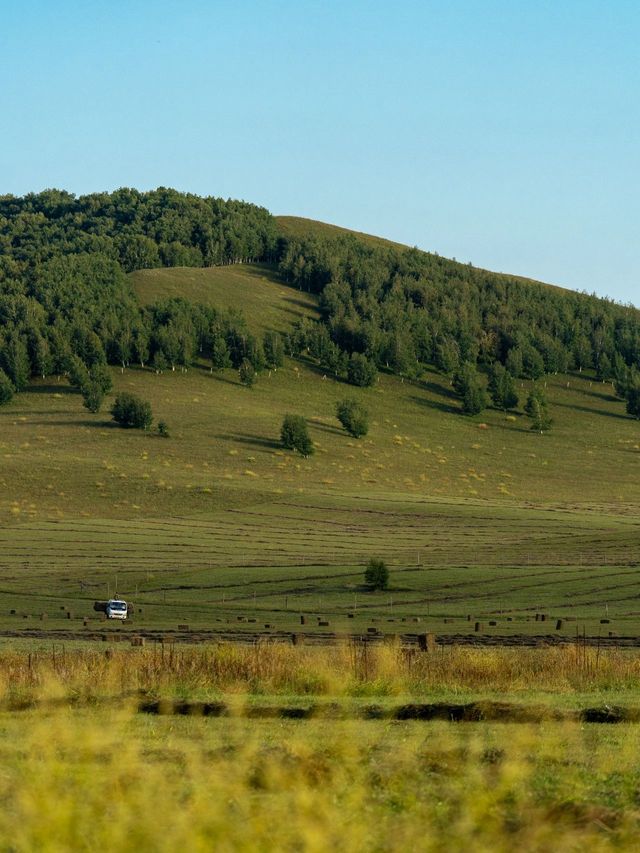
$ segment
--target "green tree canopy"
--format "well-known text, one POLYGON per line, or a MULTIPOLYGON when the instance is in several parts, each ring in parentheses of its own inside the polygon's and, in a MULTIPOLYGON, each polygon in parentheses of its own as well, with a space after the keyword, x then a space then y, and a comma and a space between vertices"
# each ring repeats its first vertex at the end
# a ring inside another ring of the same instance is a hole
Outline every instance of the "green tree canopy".
POLYGON ((14 387, 6 373, 0 368, 0 405, 7 403, 13 398, 14 392, 14 387))
POLYGON ((518 404, 519 400, 515 387, 515 382, 513 377, 509 371, 499 362, 495 362, 491 367, 489 374, 489 383, 488 387, 493 402, 496 407, 505 411, 516 408, 518 404))
POLYGON ((314 450, 313 444, 309 435, 307 425, 305 420, 302 416, 291 414, 286 414, 281 427, 281 440, 283 445, 286 449, 295 450, 305 457, 313 454, 314 450))
POLYGON ((369 418, 368 411, 354 398, 350 397, 339 402, 336 407, 336 416, 346 431, 353 437, 358 438, 365 436, 368 431, 368 422, 369 418))
POLYGON ((347 370, 347 377, 349 382, 354 385, 362 387, 372 386, 375 382, 377 377, 377 370, 375 364, 368 359, 364 354, 357 352, 353 352, 349 360, 347 370))
POLYGON ((125 428, 134 428, 146 430, 151 426, 153 420, 151 406, 149 402, 143 400, 137 396, 129 393, 121 393, 116 398, 111 410, 113 420, 125 428))
POLYGON ((386 564, 382 559, 376 558, 371 558, 368 562, 364 574, 365 583, 370 588, 374 590, 384 590, 388 588, 389 580, 389 570, 386 564))

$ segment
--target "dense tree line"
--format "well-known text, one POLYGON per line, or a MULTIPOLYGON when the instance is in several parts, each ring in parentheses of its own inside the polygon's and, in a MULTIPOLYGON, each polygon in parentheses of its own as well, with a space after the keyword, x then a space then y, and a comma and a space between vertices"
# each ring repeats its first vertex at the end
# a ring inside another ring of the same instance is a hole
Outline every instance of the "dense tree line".
POLYGON ((241 202, 199 197, 162 189, 147 193, 124 189, 111 194, 96 194, 78 197, 56 190, 20 197, 0 196, 0 404, 25 388, 31 377, 64 374, 81 390, 87 409, 97 411, 108 388, 101 364, 152 366, 158 372, 188 367, 196 356, 210 359, 213 370, 250 362, 255 371, 282 363, 283 341, 273 333, 262 343, 249 334, 241 314, 225 314, 177 299, 140 309, 125 272, 135 269, 180 264, 195 266, 274 258, 277 248, 276 223, 265 209, 241 202))
POLYGON ((592 368, 602 380, 614 379, 631 366, 640 367, 640 312, 612 301, 481 270, 423 252, 370 245, 349 235, 332 238, 290 238, 282 249, 279 267, 284 278, 301 288, 319 294, 326 333, 314 333, 322 362, 346 372, 344 359, 359 352, 379 369, 386 368, 398 375, 418 375, 424 365, 433 365, 453 377, 468 365, 503 365, 511 376, 535 380, 544 374, 592 368))
POLYGON ((428 364, 449 375, 466 414, 476 414, 488 404, 487 390, 495 406, 507 411, 519 405, 513 378, 537 379, 546 373, 588 369, 614 383, 630 414, 640 415, 640 311, 607 300, 492 273, 415 250, 369 244, 352 236, 278 239, 275 221, 265 209, 241 202, 199 197, 162 188, 146 193, 128 189, 77 197, 55 189, 22 197, 0 196, 0 404, 25 387, 31 377, 65 373, 82 392, 86 407, 96 412, 108 387, 104 364, 148 366, 157 372, 187 369, 196 359, 209 361, 211 371, 235 367, 243 384, 251 386, 261 369, 281 366, 284 356, 312 358, 330 375, 363 387, 375 384, 379 370, 417 378, 428 364), (239 312, 220 312, 176 298, 141 309, 125 274, 134 269, 167 265, 203 266, 251 260, 276 260, 282 277, 295 285, 319 295, 322 321, 301 320, 284 336, 268 332, 261 341, 249 333, 239 312))
POLYGON ((11 259, 22 274, 38 275, 38 265, 58 255, 98 253, 118 262, 125 271, 164 266, 208 266, 254 260, 274 260, 278 244, 276 222, 266 209, 245 202, 192 195, 165 188, 147 192, 124 188, 112 193, 96 193, 78 197, 66 192, 54 189, 22 197, 0 196, 0 256, 11 259))

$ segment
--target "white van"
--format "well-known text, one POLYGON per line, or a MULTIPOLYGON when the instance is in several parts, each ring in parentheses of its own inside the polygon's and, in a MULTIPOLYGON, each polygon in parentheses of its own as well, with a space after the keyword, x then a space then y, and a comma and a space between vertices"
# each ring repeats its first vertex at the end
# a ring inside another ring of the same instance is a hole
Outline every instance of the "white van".
POLYGON ((109 619, 119 619, 123 620, 127 619, 128 611, 128 606, 125 601, 117 599, 112 599, 107 602, 106 610, 106 614, 109 619))

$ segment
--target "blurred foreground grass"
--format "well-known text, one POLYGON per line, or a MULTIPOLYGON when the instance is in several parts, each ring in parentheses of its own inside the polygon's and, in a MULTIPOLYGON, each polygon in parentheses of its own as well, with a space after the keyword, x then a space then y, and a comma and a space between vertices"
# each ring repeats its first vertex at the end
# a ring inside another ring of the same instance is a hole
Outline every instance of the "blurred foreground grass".
POLYGON ((640 820, 640 725, 595 725, 542 718, 539 724, 501 722, 455 723, 318 717, 306 720, 247 718, 245 710, 253 704, 325 702, 333 708, 356 706, 373 696, 381 707, 407 697, 425 701, 438 697, 500 696, 505 701, 543 700, 550 706, 638 699, 640 653, 575 647, 540 649, 445 649, 422 653, 395 646, 361 648, 351 644, 317 648, 258 643, 255 647, 228 645, 165 648, 27 647, 0 650, 0 842, 0 849, 15 851, 119 850, 153 851, 384 851, 547 851, 636 849, 640 820), (225 717, 161 716, 136 713, 141 690, 145 696, 214 697, 225 700, 225 717))
POLYGON ((502 724, 405 723, 325 721, 248 721, 232 717, 223 719, 139 717, 125 710, 87 709, 0 715, 0 833, 3 849, 21 851, 99 850, 210 851, 315 851, 590 850, 637 849, 640 782, 637 726, 604 727, 551 723, 533 727, 502 724))

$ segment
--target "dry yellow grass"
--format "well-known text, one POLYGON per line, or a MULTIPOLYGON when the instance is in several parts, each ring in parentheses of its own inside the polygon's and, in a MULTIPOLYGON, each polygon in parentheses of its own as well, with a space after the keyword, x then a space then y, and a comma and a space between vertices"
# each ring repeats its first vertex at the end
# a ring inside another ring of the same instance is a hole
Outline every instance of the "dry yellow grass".
POLYGON ((584 696, 635 701, 640 683, 640 652, 570 646, 542 649, 478 649, 452 646, 425 653, 394 644, 377 647, 346 642, 335 646, 310 647, 260 642, 253 646, 229 644, 205 646, 163 646, 136 648, 55 648, 41 651, 3 650, 0 654, 0 701, 10 704, 16 700, 57 698, 84 699, 130 695, 142 690, 153 695, 191 697, 249 696, 346 698, 351 697, 412 697, 424 700, 434 696, 502 695, 506 699, 544 697, 551 703, 580 701, 584 696))

